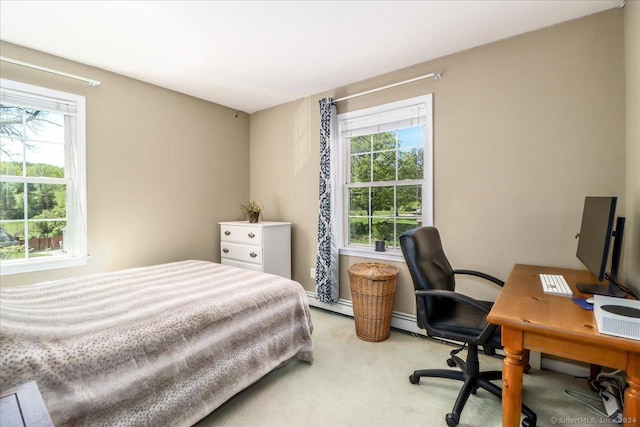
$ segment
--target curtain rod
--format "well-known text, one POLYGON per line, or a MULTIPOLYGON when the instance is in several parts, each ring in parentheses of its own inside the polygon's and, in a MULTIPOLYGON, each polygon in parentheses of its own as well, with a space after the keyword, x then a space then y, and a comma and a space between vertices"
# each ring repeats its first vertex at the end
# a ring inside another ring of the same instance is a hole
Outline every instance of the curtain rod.
POLYGON ((0 56, 0 61, 8 62, 13 64, 30 68, 62 76, 86 82, 93 87, 101 85, 101 82, 96 80, 90 79, 76 75, 55 70, 24 62, 17 60, 5 57, 0 56))
POLYGON ((431 73, 426 75, 425 75, 403 81, 385 86, 354 94, 340 98, 334 100, 334 102, 338 102, 361 96, 377 92, 398 86, 414 82, 420 80, 430 78, 434 78, 434 80, 438 80, 442 78, 442 73, 431 73))

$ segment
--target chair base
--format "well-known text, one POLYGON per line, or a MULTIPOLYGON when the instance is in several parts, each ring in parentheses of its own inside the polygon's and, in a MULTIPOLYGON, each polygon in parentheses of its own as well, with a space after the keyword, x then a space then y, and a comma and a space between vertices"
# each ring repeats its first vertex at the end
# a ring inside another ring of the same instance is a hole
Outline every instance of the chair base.
MULTIPOLYGON (((445 419, 448 426, 453 427, 457 426, 460 420, 460 416, 466 402, 471 394, 475 394, 479 388, 486 390, 501 400, 502 398, 502 389, 489 381, 501 379, 503 374, 499 371, 490 371, 480 372, 477 354, 477 346, 469 345, 469 348, 466 362, 454 354, 456 350, 453 351, 451 357, 447 360, 447 364, 452 367, 457 365, 462 371, 457 371, 442 369, 417 370, 409 377, 409 381, 413 384, 418 384, 421 377, 432 377, 452 379, 462 381, 463 385, 454 404, 452 412, 447 414, 445 419)), ((522 412, 525 416, 522 423, 523 427, 536 427, 537 415, 529 408, 522 403, 522 412)))

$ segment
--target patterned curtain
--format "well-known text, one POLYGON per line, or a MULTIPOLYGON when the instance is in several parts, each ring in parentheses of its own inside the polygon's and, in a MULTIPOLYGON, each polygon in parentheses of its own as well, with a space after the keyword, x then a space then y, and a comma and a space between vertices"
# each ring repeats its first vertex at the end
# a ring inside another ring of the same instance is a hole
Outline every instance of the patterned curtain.
POLYGON ((336 179, 337 163, 336 106, 333 98, 322 98, 320 102, 321 123, 320 132, 320 167, 319 190, 318 248, 318 252, 316 268, 316 289, 317 297, 321 302, 332 303, 337 302, 339 297, 339 278, 337 226, 338 222, 337 199, 338 195, 336 179))

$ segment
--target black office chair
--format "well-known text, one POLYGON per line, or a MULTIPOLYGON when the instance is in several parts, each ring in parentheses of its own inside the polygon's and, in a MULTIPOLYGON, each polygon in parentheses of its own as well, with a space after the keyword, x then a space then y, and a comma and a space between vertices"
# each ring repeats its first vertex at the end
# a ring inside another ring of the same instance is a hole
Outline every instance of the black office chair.
MULTIPOLYGON (((475 394, 478 388, 484 389, 501 399, 502 389, 489 381, 501 379, 502 375, 501 371, 479 372, 478 346, 483 346, 485 353, 494 354, 496 348, 501 348, 500 335, 500 328, 496 325, 488 323, 486 318, 492 306, 491 302, 477 300, 465 295, 455 292, 455 275, 460 274, 477 276, 503 287, 504 282, 487 274, 470 270, 453 270, 445 255, 438 230, 434 227, 420 227, 408 231, 400 236, 400 245, 416 291, 417 323, 419 327, 425 329, 430 336, 443 338, 464 343, 460 349, 453 350, 446 364, 451 367, 459 367, 461 371, 441 369, 417 370, 408 378, 412 384, 418 384, 421 377, 436 377, 460 380, 464 382, 451 413, 447 414, 445 419, 448 426, 454 427, 459 423, 461 413, 470 394, 475 394), (455 355, 468 345, 466 362, 455 355)), ((523 404, 522 411, 525 415, 522 423, 524 427, 535 427, 537 418, 535 413, 523 404)))

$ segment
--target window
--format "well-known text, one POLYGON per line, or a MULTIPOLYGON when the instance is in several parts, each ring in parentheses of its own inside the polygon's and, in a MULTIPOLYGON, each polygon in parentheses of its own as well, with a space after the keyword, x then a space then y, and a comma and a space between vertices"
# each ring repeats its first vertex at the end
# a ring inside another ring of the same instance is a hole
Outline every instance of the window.
POLYGON ((85 264, 87 253, 85 169, 85 97, 12 81, 0 79, 0 270, 3 275, 74 266, 85 264))
POLYGON ((341 254, 386 258, 401 257, 399 237, 404 231, 419 226, 432 224, 432 95, 419 97, 338 115, 338 135, 343 167, 342 190, 342 203, 341 254), (383 253, 374 251, 375 241, 384 240, 387 251, 383 253))

